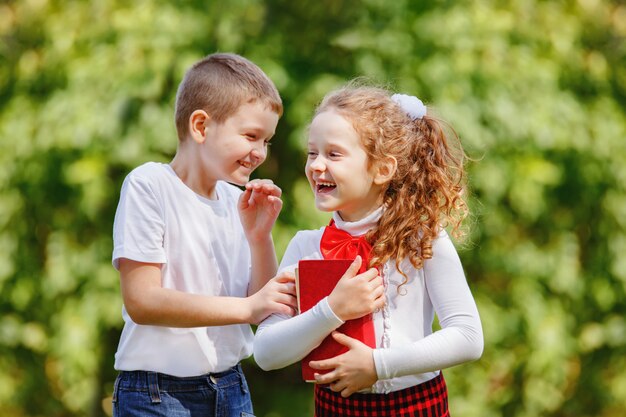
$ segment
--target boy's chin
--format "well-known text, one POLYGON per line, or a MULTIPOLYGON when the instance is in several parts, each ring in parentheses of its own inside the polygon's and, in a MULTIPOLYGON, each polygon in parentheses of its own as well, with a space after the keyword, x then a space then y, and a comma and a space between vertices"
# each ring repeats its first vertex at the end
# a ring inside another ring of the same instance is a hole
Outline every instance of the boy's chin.
POLYGON ((233 185, 241 187, 244 187, 249 181, 231 180, 226 181, 233 185))
POLYGON ((240 175, 233 175, 229 178, 225 179, 225 181, 238 186, 245 186, 250 180, 250 176, 240 175))

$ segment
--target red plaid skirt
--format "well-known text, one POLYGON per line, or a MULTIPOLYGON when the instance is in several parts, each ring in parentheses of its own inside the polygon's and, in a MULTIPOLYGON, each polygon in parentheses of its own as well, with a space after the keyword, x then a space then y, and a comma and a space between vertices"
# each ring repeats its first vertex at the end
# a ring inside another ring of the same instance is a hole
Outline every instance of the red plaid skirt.
POLYGON ((316 385, 314 393, 315 403, 315 417, 449 417, 447 388, 441 372, 437 377, 418 385, 386 394, 366 394, 356 393, 346 398, 341 397, 340 393, 334 392, 327 388, 316 385))

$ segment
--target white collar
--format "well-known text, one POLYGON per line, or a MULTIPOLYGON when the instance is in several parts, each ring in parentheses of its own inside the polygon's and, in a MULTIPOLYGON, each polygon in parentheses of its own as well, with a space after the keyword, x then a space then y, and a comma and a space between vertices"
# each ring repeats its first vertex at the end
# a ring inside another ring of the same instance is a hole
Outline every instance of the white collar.
POLYGON ((376 226, 382 215, 383 207, 381 206, 367 216, 355 222, 348 222, 343 220, 337 212, 333 212, 333 219, 337 228, 345 231, 354 236, 359 236, 364 234, 376 226))

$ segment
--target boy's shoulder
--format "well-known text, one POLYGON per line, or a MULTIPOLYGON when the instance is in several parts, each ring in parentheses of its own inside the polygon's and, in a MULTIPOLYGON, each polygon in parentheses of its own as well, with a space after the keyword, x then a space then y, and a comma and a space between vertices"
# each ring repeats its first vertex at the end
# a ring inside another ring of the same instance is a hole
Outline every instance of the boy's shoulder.
POLYGON ((153 178, 167 175, 168 171, 167 169, 167 165, 163 163, 153 162, 147 162, 138 166, 131 171, 128 175, 128 177, 153 178))
MULTIPOLYGON (((147 162, 136 167, 127 175, 127 179, 139 180, 142 182, 156 183, 165 181, 169 182, 173 181, 176 183, 181 182, 169 164, 154 162, 147 162)), ((217 181, 216 186, 219 194, 229 197, 239 198, 239 197, 243 192, 240 188, 224 181, 217 181)))
POLYGON ((177 178, 174 172, 168 164, 156 162, 147 162, 138 166, 128 173, 124 181, 122 188, 122 193, 126 189, 131 189, 147 191, 149 189, 151 193, 161 194, 167 190, 177 189, 176 182, 177 178))

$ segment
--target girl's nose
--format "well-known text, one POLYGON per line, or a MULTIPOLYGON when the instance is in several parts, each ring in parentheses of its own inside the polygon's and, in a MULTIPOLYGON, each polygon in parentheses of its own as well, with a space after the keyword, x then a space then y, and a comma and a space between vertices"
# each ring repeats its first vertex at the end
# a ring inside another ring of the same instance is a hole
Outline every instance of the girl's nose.
POLYGON ((323 158, 318 155, 315 159, 310 162, 309 166, 312 170, 317 171, 321 171, 325 170, 325 164, 323 158))

